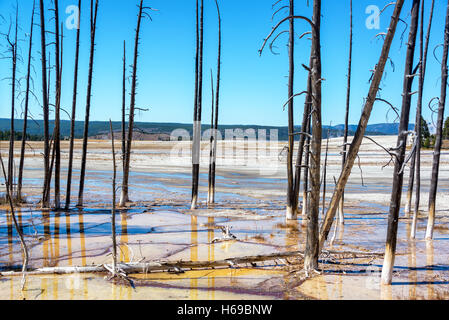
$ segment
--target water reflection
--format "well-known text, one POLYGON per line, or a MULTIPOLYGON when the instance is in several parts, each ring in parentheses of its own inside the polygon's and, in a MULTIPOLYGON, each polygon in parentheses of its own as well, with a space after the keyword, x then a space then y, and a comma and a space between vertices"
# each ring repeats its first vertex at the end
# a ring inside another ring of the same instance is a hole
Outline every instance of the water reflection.
MULTIPOLYGON (((198 232, 197 234, 198 228, 198 218, 195 216, 191 216, 191 241, 190 260, 193 261, 198 261, 198 232)), ((193 300, 198 300, 198 280, 192 276, 191 280, 190 289, 191 287, 190 294, 190 299, 193 300)))

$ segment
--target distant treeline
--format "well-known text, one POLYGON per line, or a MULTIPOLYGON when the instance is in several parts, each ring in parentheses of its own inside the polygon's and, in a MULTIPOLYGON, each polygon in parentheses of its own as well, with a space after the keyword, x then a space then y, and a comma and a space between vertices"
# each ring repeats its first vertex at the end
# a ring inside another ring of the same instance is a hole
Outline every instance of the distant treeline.
MULTIPOLYGON (((6 131, 0 131, 0 141, 6 141, 10 140, 11 134, 12 133, 8 130, 6 131)), ((26 140, 29 141, 43 141, 43 137, 38 135, 28 134, 26 136, 26 140)), ((22 132, 15 132, 14 136, 14 140, 16 141, 20 141, 23 139, 23 135, 22 132)))

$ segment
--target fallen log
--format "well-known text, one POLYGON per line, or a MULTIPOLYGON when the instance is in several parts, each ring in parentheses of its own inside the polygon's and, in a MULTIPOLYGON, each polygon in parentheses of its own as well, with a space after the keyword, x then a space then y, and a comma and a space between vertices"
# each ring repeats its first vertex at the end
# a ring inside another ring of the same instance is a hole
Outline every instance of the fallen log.
MULTIPOLYGON (((299 251, 291 251, 293 252, 277 253, 262 255, 250 256, 231 258, 222 260, 208 261, 161 261, 130 263, 126 263, 117 264, 117 268, 126 274, 142 274, 155 273, 172 272, 181 273, 186 271, 208 269, 231 268, 235 268, 241 265, 250 265, 257 268, 257 263, 269 261, 274 261, 278 265, 276 261, 285 261, 287 265, 296 263, 288 260, 290 258, 298 258, 302 261, 304 257, 304 253, 299 251)), ((107 273, 111 269, 111 265, 92 265, 94 266, 76 267, 52 267, 31 269, 25 274, 30 275, 58 275, 77 274, 100 273, 107 273)), ((341 251, 323 251, 323 254, 344 255, 348 255, 352 257, 383 256, 383 253, 341 251)), ((10 271, 0 272, 0 277, 22 276, 22 272, 10 271)))

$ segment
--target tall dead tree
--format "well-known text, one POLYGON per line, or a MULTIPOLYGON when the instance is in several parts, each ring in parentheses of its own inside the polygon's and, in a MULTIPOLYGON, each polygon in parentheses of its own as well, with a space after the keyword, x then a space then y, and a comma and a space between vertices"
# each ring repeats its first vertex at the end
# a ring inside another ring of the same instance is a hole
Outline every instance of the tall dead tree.
POLYGON ((18 46, 18 13, 19 11, 17 2, 16 12, 15 23, 14 31, 15 29, 14 39, 10 39, 10 35, 11 25, 6 37, 11 55, 12 68, 11 83, 11 108, 10 131, 9 147, 8 162, 8 169, 6 182, 6 186, 10 193, 13 198, 14 196, 14 152, 15 130, 14 126, 15 116, 16 85, 17 62, 18 46))
MULTIPOLYGON (((295 205, 296 200, 294 186, 293 159, 295 137, 294 132, 294 99, 292 99, 294 92, 294 65, 295 67, 294 58, 294 37, 295 39, 294 19, 290 19, 289 22, 289 67, 288 90, 288 97, 289 101, 288 106, 288 131, 289 135, 288 140, 287 167, 287 199, 286 220, 297 220, 297 204, 295 205)), ((289 15, 294 17, 294 0, 289 0, 289 15)))
POLYGON ((195 95, 194 116, 193 133, 192 156, 192 192, 191 209, 193 210, 197 208, 198 200, 199 178, 200 163, 201 143, 202 100, 203 82, 203 56, 204 12, 204 0, 201 0, 200 13, 198 15, 198 0, 197 0, 196 7, 196 42, 197 40, 196 49, 196 60, 195 64, 196 68, 195 74, 196 78, 195 83, 195 95))
POLYGON ((143 10, 148 9, 152 9, 143 6, 143 0, 140 1, 138 18, 136 30, 134 51, 134 55, 132 77, 131 92, 128 129, 128 134, 126 146, 125 161, 125 165, 123 173, 122 191, 120 201, 120 206, 124 207, 129 200, 129 181, 130 161, 132 145, 134 125, 135 108, 137 83, 137 72, 138 54, 140 35, 141 23, 143 15, 147 15, 147 13, 143 10))
POLYGON ((449 2, 448 0, 444 38, 444 42, 443 57, 441 61, 441 92, 439 102, 436 137, 433 158, 432 174, 429 195, 429 212, 428 223, 426 233, 426 239, 431 240, 433 236, 435 222, 436 208, 436 203, 440 165, 440 161, 443 136, 443 130, 444 114, 446 102, 448 75, 448 68, 447 64, 448 62, 449 40, 449 2))
MULTIPOLYGON (((416 152, 415 156, 412 160, 410 171, 409 188, 409 193, 407 196, 407 204, 410 208, 412 197, 410 193, 413 193, 413 187, 414 179, 416 179, 416 186, 415 203, 412 226, 411 229, 410 238, 414 239, 416 237, 417 223, 420 205, 421 177, 421 157, 422 135, 422 108, 424 85, 426 71, 428 51, 434 10, 435 0, 432 1, 425 43, 425 47, 423 42, 424 30, 424 8, 425 1, 422 0, 421 17, 420 46, 420 62, 418 98, 415 124, 416 140, 416 152)), ((406 212, 408 214, 407 209, 406 212)))
POLYGON ((211 116, 210 147, 209 164, 208 185, 208 202, 207 200, 208 205, 212 204, 211 200, 212 188, 212 168, 214 149, 214 141, 215 139, 213 131, 214 129, 214 118, 215 112, 214 108, 215 102, 214 92, 213 73, 211 69, 211 95, 212 99, 211 104, 211 116))
POLYGON ((68 172, 67 179, 66 198, 65 209, 69 211, 71 199, 71 186, 73 171, 73 164, 74 146, 75 134, 76 112, 77 97, 78 77, 80 37, 81 6, 81 0, 78 0, 78 6, 79 12, 77 24, 77 32, 75 50, 75 55, 74 78, 73 91, 72 104, 71 123, 70 132, 69 153, 68 172))
POLYGON ((125 161, 126 155, 125 157, 126 149, 126 116, 126 41, 124 41, 123 48, 123 67, 122 88, 122 114, 121 131, 122 137, 121 136, 122 149, 122 165, 124 171, 125 165, 125 161))
MULTIPOLYGON (((353 40, 353 4, 352 0, 350 0, 350 30, 349 53, 348 69, 347 80, 347 87, 346 104, 345 123, 343 140, 342 155, 342 169, 343 171, 346 160, 347 146, 348 142, 349 126, 349 115, 350 107, 351 87, 352 65, 353 40)), ((344 192, 341 198, 339 210, 339 218, 338 220, 340 224, 344 224, 344 192)))
POLYGON ((43 208, 49 208, 49 200, 47 196, 47 187, 49 180, 50 153, 49 140, 49 103, 48 96, 47 73, 46 43, 45 16, 45 12, 44 1, 40 0, 40 17, 41 39, 41 51, 42 73, 42 103, 43 107, 44 127, 44 183, 42 200, 41 204, 43 208))
POLYGON ((215 196, 216 174, 217 145, 218 139, 218 132, 219 110, 220 87, 221 75, 221 56, 222 40, 221 21, 221 17, 219 5, 218 0, 215 0, 217 10, 218 20, 218 45, 217 72, 215 104, 215 118, 213 118, 213 126, 212 131, 213 135, 212 154, 210 173, 210 183, 208 201, 211 204, 215 203, 215 196))
POLYGON ((363 140, 373 107, 375 102, 386 64, 388 59, 391 46, 396 30, 400 15, 405 0, 397 0, 388 31, 386 35, 379 61, 375 68, 367 98, 364 106, 358 127, 348 151, 345 166, 342 172, 335 188, 334 193, 320 231, 320 250, 322 249, 331 229, 337 211, 345 188, 353 167, 363 140))
POLYGON ((408 128, 409 124, 412 91, 415 48, 419 21, 420 0, 414 0, 411 12, 411 22, 407 48, 404 77, 404 81, 402 97, 402 107, 397 146, 395 149, 395 167, 393 173, 393 183, 390 207, 385 254, 382 272, 382 284, 391 284, 395 258, 398 224, 401 205, 401 200, 403 184, 404 168, 406 164, 405 157, 407 142, 409 134, 408 128))
POLYGON ((95 46, 96 25, 97 21, 98 4, 98 0, 95 0, 95 8, 94 10, 93 0, 91 0, 90 19, 90 40, 91 38, 90 47, 90 56, 89 63, 88 80, 86 102, 86 107, 84 128, 83 141, 82 153, 81 166, 79 186, 78 201, 77 206, 82 208, 83 204, 84 188, 86 169, 87 154, 87 150, 89 131, 89 123, 91 102, 92 90, 92 81, 93 69, 95 46))
POLYGON ((32 47, 34 24, 35 3, 33 0, 33 6, 31 19, 30 34, 28 56, 27 70, 26 81, 25 104, 24 109, 24 116, 23 114, 24 121, 23 126, 21 148, 20 159, 18 176, 17 197, 17 201, 22 201, 22 191, 23 175, 25 154, 27 135, 28 108, 29 106, 30 83, 31 71, 32 51, 32 47))
POLYGON ((312 68, 311 72, 312 76, 312 108, 311 113, 312 131, 310 161, 310 176, 311 188, 309 205, 307 215, 307 227, 306 246, 304 260, 304 268, 307 273, 318 268, 319 246, 319 221, 320 199, 320 174, 322 133, 321 104, 321 95, 322 82, 321 71, 322 67, 321 60, 321 41, 320 37, 321 19, 321 0, 314 0, 313 8, 312 31, 312 68))
POLYGON ((59 20, 59 0, 54 0, 54 10, 55 32, 55 65, 56 69, 55 86, 56 90, 55 101, 55 138, 54 142, 55 154, 55 172, 54 177, 55 199, 55 208, 56 210, 60 209, 60 172, 61 168, 60 141, 60 115, 61 93, 61 50, 60 43, 59 20))
POLYGON ((114 134, 112 126, 112 122, 110 119, 110 130, 112 147, 113 167, 112 191, 112 213, 111 217, 112 239, 112 252, 113 264, 112 262, 113 276, 117 271, 117 254, 116 231, 116 162, 115 147, 115 143, 114 134))

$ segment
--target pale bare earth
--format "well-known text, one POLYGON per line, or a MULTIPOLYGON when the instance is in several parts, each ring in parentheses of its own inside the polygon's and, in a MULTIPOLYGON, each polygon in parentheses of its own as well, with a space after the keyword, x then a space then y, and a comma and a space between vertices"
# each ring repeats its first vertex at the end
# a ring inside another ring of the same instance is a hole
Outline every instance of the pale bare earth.
MULTIPOLYGON (((285 224, 286 159, 283 150, 285 143, 231 142, 219 142, 217 176, 217 204, 209 209, 206 205, 209 143, 203 142, 201 182, 201 207, 194 211, 189 210, 191 175, 190 142, 136 142, 133 146, 131 183, 131 209, 119 213, 117 220, 120 260, 126 262, 165 260, 176 261, 182 260, 207 261, 252 255, 304 250, 306 228, 301 216, 296 223, 285 224), (221 237, 221 226, 231 226, 237 241, 211 244, 212 240, 221 237)), ((408 240, 411 219, 401 214, 394 284, 390 287, 380 287, 379 281, 382 259, 374 257, 368 259, 344 258, 331 254, 321 256, 322 275, 303 282, 299 273, 301 266, 287 266, 279 261, 236 269, 191 271, 181 274, 154 274, 133 276, 135 289, 125 284, 114 284, 104 279, 102 275, 28 276, 26 291, 20 292, 20 277, 0 277, 0 299, 280 299, 432 299, 449 298, 449 152, 443 152, 441 166, 435 241, 424 242, 427 203, 432 157, 432 151, 424 151, 422 174, 423 185, 421 212, 416 242, 408 240)), ((110 217, 111 201, 112 157, 110 141, 90 141, 89 146, 85 200, 86 210, 53 213, 37 210, 42 186, 42 144, 31 142, 27 152, 24 184, 28 202, 18 213, 31 253, 31 266, 81 266, 110 263, 111 233, 110 217)), ((357 251, 383 253, 393 170, 392 165, 382 168, 390 159, 387 153, 366 139, 360 153, 360 169, 357 161, 346 192, 346 225, 337 231, 332 250, 357 251)), ((0 272, 20 267, 22 258, 20 246, 9 215, 0 210, 0 272)), ((328 202, 332 194, 334 179, 338 179, 341 166, 340 147, 343 139, 330 139, 326 186, 328 202)), ((72 204, 76 203, 81 152, 81 141, 76 142, 72 204)), ((372 137, 388 149, 396 145, 396 137, 372 137)), ((63 168, 67 168, 68 144, 63 142, 63 168)), ((7 143, 2 142, 0 148, 6 159, 7 143)), ((119 158, 118 170, 120 182, 121 163, 119 158)), ((61 174, 65 185, 66 170, 61 174)), ((115 150, 121 150, 118 141, 115 150)))

